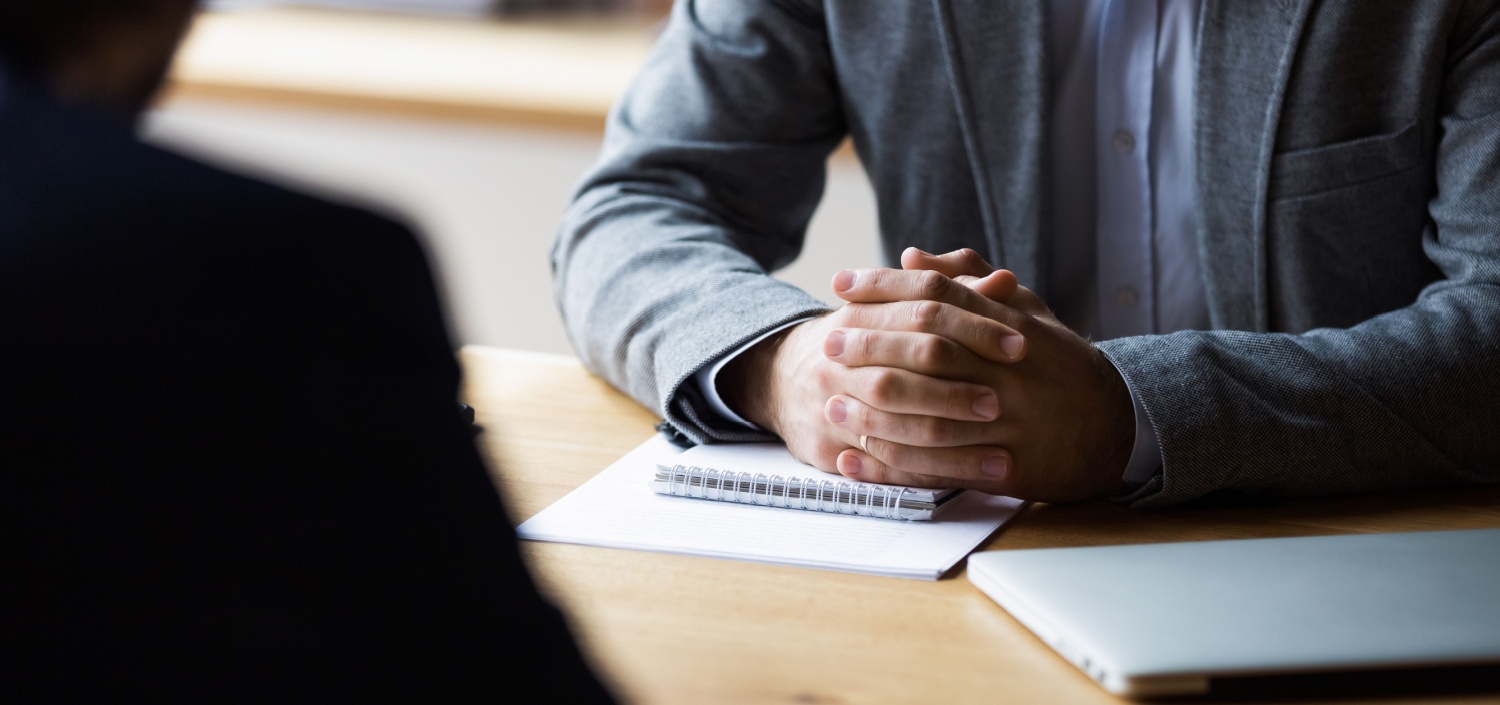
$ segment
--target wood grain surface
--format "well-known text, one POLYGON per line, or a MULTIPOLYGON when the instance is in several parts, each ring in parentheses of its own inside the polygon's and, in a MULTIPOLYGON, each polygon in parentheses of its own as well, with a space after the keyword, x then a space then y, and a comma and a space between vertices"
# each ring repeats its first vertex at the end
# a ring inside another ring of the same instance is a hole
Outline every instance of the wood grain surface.
MULTIPOLYGON (((569 613, 579 637, 601 673, 624 699, 641 703, 1119 703, 1055 654, 962 578, 962 569, 935 583, 580 546, 524 542, 522 548, 545 591, 569 613)), ((525 520, 569 492, 648 437, 657 418, 569 358, 468 346, 460 353, 467 375, 465 399, 477 409, 484 449, 516 521, 525 520)), ((1105 503, 1033 506, 985 544, 985 550, 1442 529, 1500 527, 1500 488, 1440 490, 1285 503, 1273 506, 1138 512, 1105 503)), ((1411 695, 1392 692, 1299 699, 1294 692, 1274 698, 1280 703, 1500 703, 1500 686, 1451 693, 1436 685, 1411 695)))

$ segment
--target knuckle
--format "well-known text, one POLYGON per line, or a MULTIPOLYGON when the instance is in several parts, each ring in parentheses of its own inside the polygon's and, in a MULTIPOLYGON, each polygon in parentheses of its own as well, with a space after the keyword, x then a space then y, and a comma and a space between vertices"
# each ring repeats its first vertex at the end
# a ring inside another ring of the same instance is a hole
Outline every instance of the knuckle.
POLYGON ((937 271, 927 270, 919 273, 917 280, 918 293, 921 298, 930 299, 940 298, 946 291, 951 282, 949 278, 937 271))
POLYGON ((935 336, 929 336, 920 340, 917 344, 913 354, 915 361, 927 368, 932 369, 944 367, 948 360, 949 351, 942 338, 935 336))
POLYGON ((868 391, 872 401, 877 405, 890 402, 896 394, 896 389, 899 384, 898 378, 892 370, 886 369, 872 371, 868 385, 868 391))
POLYGON ((933 363, 934 353, 932 342, 924 336, 913 339, 907 350, 906 359, 913 363, 916 370, 923 371, 930 369, 933 363))
POLYGON ((877 342, 874 336, 862 331, 860 331, 852 334, 853 341, 853 345, 849 347, 853 350, 860 360, 868 360, 875 359, 877 351, 877 342))
POLYGON ((913 322, 920 330, 927 330, 936 326, 942 310, 942 305, 934 301, 919 301, 911 303, 910 314, 913 322))
POLYGON ((981 317, 977 317, 971 322, 974 339, 986 350, 991 351, 1001 350, 1001 344, 1004 333, 1002 327, 994 321, 981 317))
POLYGON ((846 369, 843 365, 824 359, 814 361, 809 376, 811 380, 811 387, 816 390, 819 396, 828 397, 833 395, 839 387, 840 383, 845 377, 846 369))
POLYGON ((952 386, 945 392, 945 409, 948 413, 956 415, 966 415, 972 411, 975 395, 972 390, 964 387, 952 386))

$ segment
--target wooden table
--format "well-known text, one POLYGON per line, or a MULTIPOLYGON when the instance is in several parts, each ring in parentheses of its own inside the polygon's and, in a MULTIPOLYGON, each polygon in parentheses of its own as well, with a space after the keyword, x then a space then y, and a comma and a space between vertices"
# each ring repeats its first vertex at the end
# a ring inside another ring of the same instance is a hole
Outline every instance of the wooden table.
MULTIPOLYGON (((580 638, 604 676, 624 698, 641 703, 1078 703, 1118 702, 1056 655, 959 575, 934 583, 581 546, 525 542, 523 549, 544 589, 570 614, 580 638)), ((467 374, 466 395, 486 429, 484 447, 516 521, 525 520, 558 499, 652 435, 655 416, 590 374, 574 359, 469 346, 460 353, 467 374)), ((984 546, 984 550, 1443 529, 1500 527, 1500 488, 1429 491, 1290 503, 1272 507, 1139 512, 1104 503, 1032 506, 984 546)), ((1486 693, 1383 697, 1344 702, 1500 703, 1500 685, 1486 693)))

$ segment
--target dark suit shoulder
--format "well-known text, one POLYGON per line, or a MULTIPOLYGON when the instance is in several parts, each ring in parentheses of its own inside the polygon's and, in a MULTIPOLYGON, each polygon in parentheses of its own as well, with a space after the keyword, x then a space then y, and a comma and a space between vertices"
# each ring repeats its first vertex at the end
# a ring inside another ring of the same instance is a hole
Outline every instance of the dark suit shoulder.
MULTIPOLYGON (((45 330, 78 341, 68 330, 45 326, 44 321, 88 309, 99 319, 131 320, 131 311, 151 311, 150 318, 165 323, 183 317, 211 327, 210 310, 221 320, 232 320, 241 337, 265 339, 264 325, 319 336, 334 321, 342 332, 371 330, 375 317, 420 327, 423 335, 445 340, 427 261, 412 231, 387 217, 317 199, 211 167, 138 141, 126 126, 82 110, 59 106, 34 96, 12 92, 0 110, 0 273, 1 287, 28 292, 23 309, 9 311, 21 322, 34 315, 45 330)), ((70 332, 103 331, 100 327, 79 326, 70 332)))
POLYGON ((501 697, 516 684, 556 683, 563 701, 607 698, 585 669, 558 614, 540 598, 526 576, 498 496, 454 407, 459 377, 427 264, 414 235, 400 223, 214 169, 139 142, 123 125, 37 99, 7 94, 0 108, 0 459, 0 534, 27 539, 0 545, 0 557, 26 579, 9 581, 0 608, 8 642, 25 659, 0 666, 6 684, 92 699, 129 692, 156 701, 235 692, 254 700, 318 697, 450 700, 470 690, 501 697), (90 663, 86 678, 70 667, 90 663))

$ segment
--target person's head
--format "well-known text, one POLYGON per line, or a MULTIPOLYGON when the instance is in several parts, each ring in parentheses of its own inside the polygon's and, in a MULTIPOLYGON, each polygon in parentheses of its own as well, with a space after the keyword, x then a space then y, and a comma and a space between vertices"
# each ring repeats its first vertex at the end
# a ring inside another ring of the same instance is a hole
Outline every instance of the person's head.
POLYGON ((96 104, 132 114, 145 106, 162 82, 173 54, 196 4, 196 0, 0 0, 0 57, 16 70, 40 82, 61 99, 96 104))

